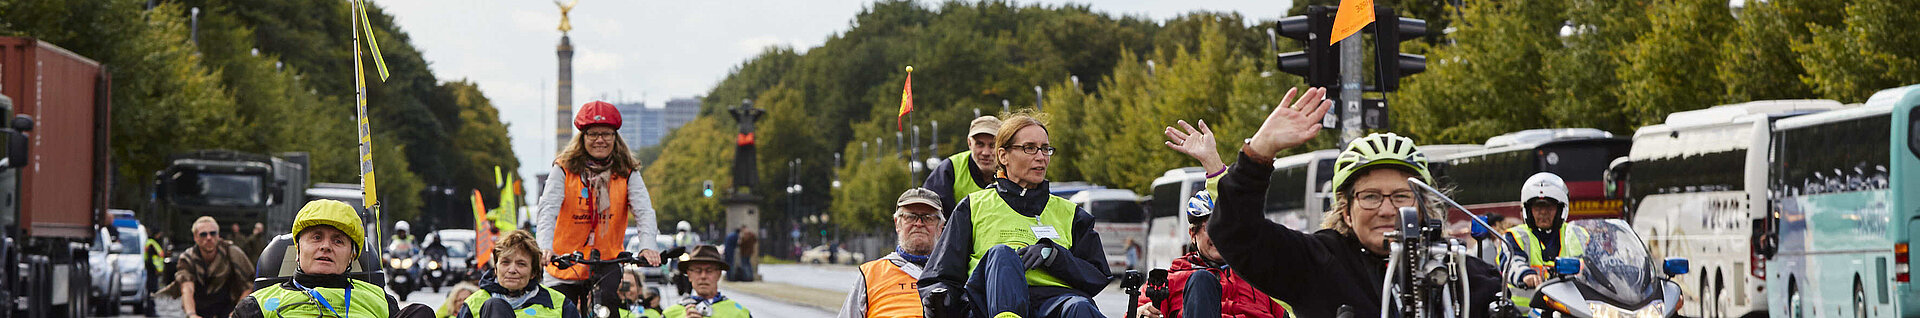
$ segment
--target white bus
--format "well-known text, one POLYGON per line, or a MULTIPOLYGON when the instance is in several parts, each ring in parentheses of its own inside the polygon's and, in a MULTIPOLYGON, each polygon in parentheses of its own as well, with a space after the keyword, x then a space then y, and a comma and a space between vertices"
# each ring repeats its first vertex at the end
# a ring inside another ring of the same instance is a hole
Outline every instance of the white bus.
MULTIPOLYGON (((1341 150, 1335 149, 1324 149, 1275 159, 1263 211, 1268 219, 1294 230, 1306 233, 1318 232, 1325 213, 1333 207, 1333 190, 1331 184, 1334 162, 1341 150)), ((1483 149, 1483 145, 1465 144, 1418 145, 1419 150, 1429 157, 1430 169, 1437 179, 1443 175, 1445 164, 1438 159, 1453 154, 1483 149)))
POLYGON ((1670 114, 1664 123, 1637 129, 1627 159, 1632 171, 1626 175, 1626 217, 1645 240, 1655 260, 1671 256, 1686 257, 1692 265, 1691 274, 1676 276, 1676 282, 1682 286, 1686 304, 1679 313, 1692 317, 1740 317, 1762 313, 1766 308, 1763 256, 1750 247, 1757 232, 1754 225, 1764 216, 1770 126, 1776 120, 1790 116, 1840 108, 1842 104, 1829 100, 1784 100, 1751 102, 1670 114))
MULTIPOLYGON (((1082 207, 1095 218, 1094 229, 1100 236, 1110 272, 1122 272, 1130 265, 1138 266, 1143 264, 1128 264, 1126 257, 1126 242, 1131 239, 1144 248, 1146 244, 1147 228, 1147 216, 1139 196, 1131 190, 1119 189, 1087 189, 1073 194, 1068 200, 1082 207)), ((1143 249, 1139 256, 1143 261, 1146 256, 1143 249)))
POLYGON ((1151 217, 1146 240, 1146 249, 1145 262, 1139 268, 1166 268, 1171 265, 1171 261, 1184 255, 1191 242, 1187 234, 1187 225, 1184 215, 1185 201, 1195 193, 1205 189, 1206 171, 1199 167, 1187 167, 1169 170, 1153 182, 1151 197, 1148 201, 1148 212, 1151 217))

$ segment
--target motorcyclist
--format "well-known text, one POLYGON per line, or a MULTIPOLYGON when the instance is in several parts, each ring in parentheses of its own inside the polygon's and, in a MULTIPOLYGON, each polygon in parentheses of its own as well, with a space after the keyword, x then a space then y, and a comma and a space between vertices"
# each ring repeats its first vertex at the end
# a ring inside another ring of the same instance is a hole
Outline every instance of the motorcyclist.
MULTIPOLYGON (((1290 305, 1302 317, 1335 317, 1343 306, 1362 316, 1382 312, 1381 295, 1389 250, 1384 235, 1396 229, 1399 207, 1417 206, 1409 177, 1431 181, 1426 156, 1417 149, 1413 140, 1393 134, 1374 134, 1352 141, 1336 159, 1331 186, 1335 193, 1334 210, 1328 211, 1322 229, 1308 235, 1266 219, 1263 211, 1275 156, 1282 150, 1298 146, 1313 138, 1321 128, 1319 124, 1332 103, 1324 100, 1325 88, 1313 88, 1296 102, 1297 90, 1291 90, 1241 149, 1238 160, 1219 182, 1219 200, 1206 228, 1223 258, 1253 286, 1290 305)), ((1468 292, 1469 304, 1491 304, 1499 278, 1493 266, 1471 259, 1465 265, 1472 290, 1468 292)), ((1469 305, 1471 316, 1485 317, 1486 305, 1469 305)), ((1438 208, 1428 218, 1438 218, 1438 208)))
POLYGON ((413 242, 413 237, 409 234, 410 227, 409 223, 405 221, 397 221, 394 226, 394 234, 387 249, 390 255, 395 257, 412 255, 415 250, 415 246, 413 242))
POLYGON ((1559 257, 1578 257, 1584 250, 1589 235, 1582 228, 1565 226, 1569 213, 1568 189, 1562 178, 1550 172, 1540 172, 1529 177, 1523 185, 1521 196, 1526 224, 1514 226, 1506 230, 1506 235, 1514 239, 1514 245, 1509 249, 1520 253, 1503 253, 1502 265, 1508 270, 1506 280, 1510 287, 1522 292, 1511 293, 1510 298, 1518 308, 1529 308, 1533 292, 1542 282, 1551 264, 1559 257), (1560 239, 1539 239, 1556 237, 1560 239))

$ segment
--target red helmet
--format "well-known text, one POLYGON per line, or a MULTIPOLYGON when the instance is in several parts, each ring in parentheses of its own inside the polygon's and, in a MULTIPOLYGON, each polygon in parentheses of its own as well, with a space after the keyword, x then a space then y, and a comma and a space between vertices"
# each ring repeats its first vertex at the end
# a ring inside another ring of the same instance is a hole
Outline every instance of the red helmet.
POLYGON ((589 125, 610 125, 615 129, 619 129, 622 125, 622 119, 620 113, 614 105, 601 101, 593 101, 586 104, 576 111, 576 115, 573 122, 577 130, 585 131, 589 125))

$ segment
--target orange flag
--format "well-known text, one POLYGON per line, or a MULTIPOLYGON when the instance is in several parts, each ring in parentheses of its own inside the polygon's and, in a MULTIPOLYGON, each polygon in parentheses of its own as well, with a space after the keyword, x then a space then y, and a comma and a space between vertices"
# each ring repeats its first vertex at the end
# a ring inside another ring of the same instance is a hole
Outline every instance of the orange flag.
POLYGON ((911 77, 912 67, 910 66, 906 66, 907 76, 903 89, 901 104, 897 119, 897 130, 902 131, 904 130, 903 124, 904 116, 913 111, 911 84, 911 77))
POLYGON ((1328 40, 1329 46, 1359 32, 1367 25, 1376 21, 1374 5, 1372 0, 1341 0, 1337 12, 1332 30, 1332 35, 1328 40))
POLYGON ((476 264, 485 268, 490 260, 491 252, 495 238, 493 236, 488 227, 492 222, 488 219, 482 195, 478 189, 474 189, 472 197, 472 203, 476 225, 474 229, 476 240, 475 244, 478 255, 476 264))

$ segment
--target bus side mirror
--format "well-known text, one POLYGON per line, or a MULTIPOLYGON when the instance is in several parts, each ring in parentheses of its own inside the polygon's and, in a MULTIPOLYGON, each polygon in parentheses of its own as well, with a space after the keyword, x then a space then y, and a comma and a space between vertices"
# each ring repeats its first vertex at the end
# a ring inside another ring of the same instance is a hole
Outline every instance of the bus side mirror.
POLYGON ((1575 275, 1580 272, 1581 262, 1578 258, 1568 257, 1561 257, 1556 260, 1553 270, 1560 275, 1575 275))
POLYGON ((1674 276, 1686 274, 1689 272, 1689 262, 1686 258, 1680 257, 1669 257, 1664 260, 1663 267, 1664 272, 1669 276, 1674 276))

